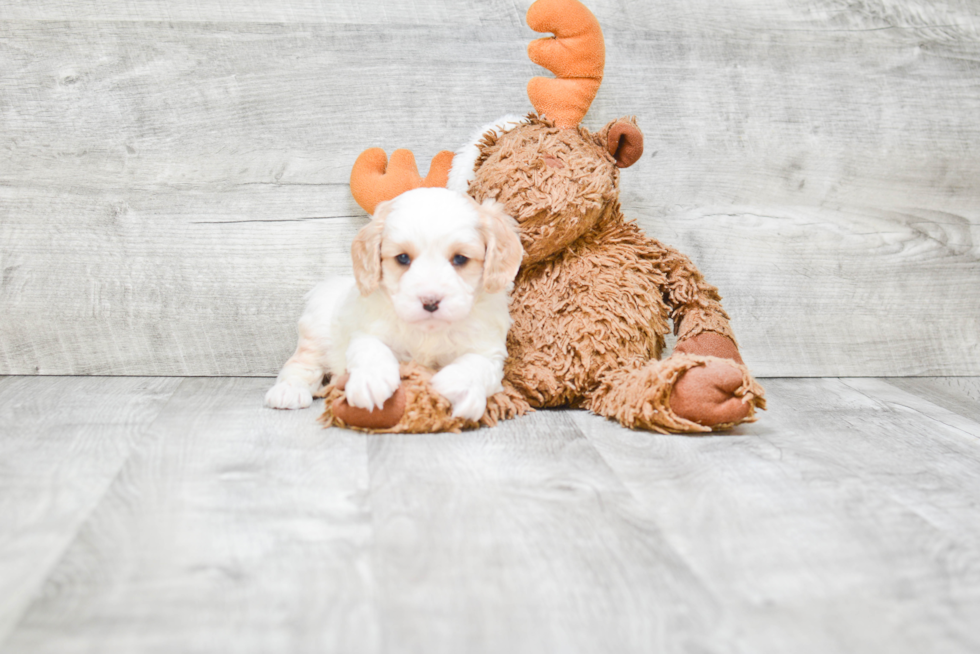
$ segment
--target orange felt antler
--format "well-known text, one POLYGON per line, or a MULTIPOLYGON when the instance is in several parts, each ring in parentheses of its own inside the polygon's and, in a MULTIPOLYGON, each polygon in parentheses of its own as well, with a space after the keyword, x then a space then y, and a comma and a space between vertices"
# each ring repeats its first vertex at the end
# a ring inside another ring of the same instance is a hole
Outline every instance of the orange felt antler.
POLYGON ((553 120, 557 126, 564 129, 578 125, 586 113, 599 88, 603 74, 605 53, 603 36, 598 21, 589 9, 576 0, 537 0, 528 10, 526 18, 529 27, 538 32, 552 32, 555 36, 533 40, 528 47, 528 56, 533 62, 546 68, 555 74, 556 78, 534 77, 528 84, 527 91, 532 104, 538 112, 553 120))
POLYGON ((423 179, 418 172, 414 156, 409 150, 399 149, 394 151, 389 162, 384 150, 380 148, 370 148, 359 155, 351 171, 350 184, 351 192, 358 204, 370 214, 374 213, 376 206, 383 201, 392 199, 406 191, 421 187, 445 187, 448 181, 448 176, 454 154, 449 151, 441 151, 433 159, 427 176, 423 179))

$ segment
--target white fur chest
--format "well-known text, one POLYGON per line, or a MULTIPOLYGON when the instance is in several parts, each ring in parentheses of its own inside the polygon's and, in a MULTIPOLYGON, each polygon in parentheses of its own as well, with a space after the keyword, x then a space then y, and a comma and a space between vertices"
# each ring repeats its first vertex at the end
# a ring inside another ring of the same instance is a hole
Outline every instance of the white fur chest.
POLYGON ((477 353, 502 362, 506 355, 506 334, 511 322, 507 309, 508 298, 505 293, 478 296, 469 316, 441 330, 427 331, 406 323, 398 318, 388 298, 379 290, 364 298, 353 287, 343 301, 341 309, 332 316, 327 366, 330 372, 337 374, 345 371, 347 367, 346 355, 349 344, 356 335, 368 335, 376 337, 389 347, 400 363, 412 361, 434 369, 441 369, 465 353, 477 353))

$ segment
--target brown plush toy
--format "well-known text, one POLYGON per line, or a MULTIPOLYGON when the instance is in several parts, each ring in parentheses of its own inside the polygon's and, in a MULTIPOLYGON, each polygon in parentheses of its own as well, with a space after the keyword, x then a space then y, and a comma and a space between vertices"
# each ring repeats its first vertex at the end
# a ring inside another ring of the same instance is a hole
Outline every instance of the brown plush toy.
MULTIPOLYGON (((343 379, 326 387, 327 406, 322 422, 379 431, 420 432, 473 428, 524 413, 529 406, 583 408, 619 421, 624 426, 661 432, 704 433, 755 420, 755 409, 765 409, 764 393, 743 364, 719 296, 686 256, 648 237, 622 214, 618 199, 620 170, 638 161, 644 140, 632 117, 614 120, 593 135, 579 125, 601 81, 604 57, 602 34, 594 15, 576 0, 539 0, 528 10, 527 24, 538 32, 553 32, 557 37, 535 40, 528 49, 532 59, 558 75, 556 79, 534 78, 527 88, 537 112, 515 125, 488 130, 476 145, 475 160, 458 155, 452 166, 463 166, 469 192, 476 200, 497 199, 519 223, 526 255, 515 283, 511 306, 514 323, 508 335, 508 359, 505 366, 505 391, 490 399, 486 416, 477 424, 451 418, 450 405, 427 385, 432 372, 410 365, 403 367, 402 387, 383 409, 372 413, 350 407, 343 398, 343 379), (678 338, 672 355, 660 361, 671 320, 678 338)), ((385 168, 382 154, 381 166, 359 159, 352 187, 375 189, 405 172, 385 168)), ((422 182, 411 161, 411 178, 416 186, 422 182)), ((354 193, 370 213, 371 200, 354 193)), ((439 154, 432 168, 445 164, 446 154, 439 154)))

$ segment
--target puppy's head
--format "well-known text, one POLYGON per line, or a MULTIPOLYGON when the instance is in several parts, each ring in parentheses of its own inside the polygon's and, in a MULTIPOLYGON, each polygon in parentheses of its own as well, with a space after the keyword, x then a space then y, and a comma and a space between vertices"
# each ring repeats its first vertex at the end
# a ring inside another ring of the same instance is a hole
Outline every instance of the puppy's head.
POLYGON ((370 223, 359 232, 352 245, 352 255, 355 278, 362 295, 369 295, 380 288, 390 299, 399 318, 428 331, 443 328, 469 315, 476 298, 482 293, 500 293, 505 291, 516 276, 523 254, 515 221, 504 213, 501 205, 491 200, 479 205, 468 196, 441 188, 420 188, 402 194, 393 200, 379 204, 370 223))

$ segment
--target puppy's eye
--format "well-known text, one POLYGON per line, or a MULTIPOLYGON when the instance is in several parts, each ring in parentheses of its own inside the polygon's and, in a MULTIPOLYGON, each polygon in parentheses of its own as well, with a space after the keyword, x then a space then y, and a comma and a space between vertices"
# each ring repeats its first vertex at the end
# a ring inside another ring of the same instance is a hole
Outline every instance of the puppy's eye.
POLYGON ((469 260, 466 256, 458 254, 453 257, 451 261, 454 266, 462 266, 466 264, 469 260))
POLYGON ((411 257, 407 254, 403 253, 394 257, 397 263, 407 266, 411 263, 411 257))

